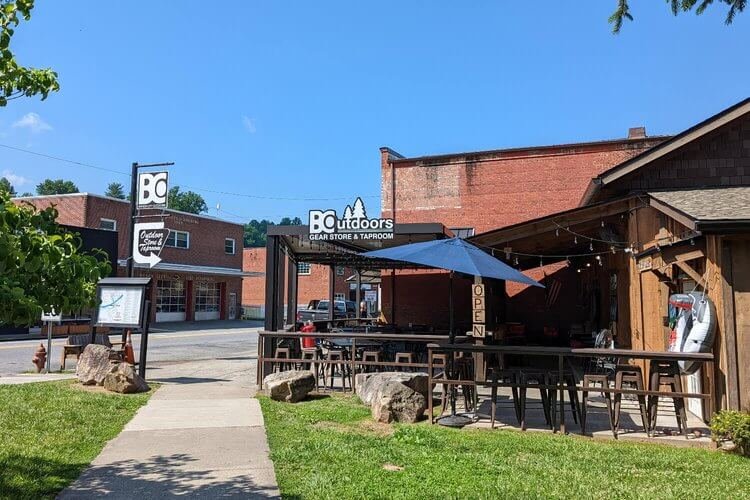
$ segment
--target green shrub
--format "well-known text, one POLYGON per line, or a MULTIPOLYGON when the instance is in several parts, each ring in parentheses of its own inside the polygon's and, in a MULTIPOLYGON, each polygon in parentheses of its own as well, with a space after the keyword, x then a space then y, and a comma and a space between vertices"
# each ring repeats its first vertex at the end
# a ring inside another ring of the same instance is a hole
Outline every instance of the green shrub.
POLYGON ((741 454, 746 456, 750 456, 750 413, 730 410, 723 410, 714 415, 711 424, 712 438, 718 442, 730 440, 736 445, 736 451, 741 454))

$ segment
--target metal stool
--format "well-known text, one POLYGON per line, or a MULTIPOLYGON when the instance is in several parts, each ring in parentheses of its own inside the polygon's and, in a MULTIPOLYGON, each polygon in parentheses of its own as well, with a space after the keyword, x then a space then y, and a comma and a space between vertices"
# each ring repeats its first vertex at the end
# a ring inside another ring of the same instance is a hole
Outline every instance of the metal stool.
POLYGON ((302 348, 302 354, 301 359, 310 361, 302 363, 302 368, 306 370, 312 371, 315 377, 316 381, 316 388, 319 384, 319 379, 321 366, 318 362, 320 359, 320 351, 317 347, 310 348, 302 348))
MULTIPOLYGON (((291 351, 289 347, 277 347, 275 350, 274 358, 281 359, 291 359, 291 351)), ((274 362, 272 368, 272 372, 275 372, 278 367, 281 371, 292 369, 292 366, 290 362, 274 362)))
MULTIPOLYGON (((572 372, 568 371, 563 371, 563 384, 567 389, 571 411, 573 417, 574 423, 578 423, 578 417, 581 413, 575 378, 572 372)), ((550 389, 548 395, 548 402, 550 410, 551 419, 553 427, 556 425, 558 407, 557 403, 558 389, 550 389)), ((559 374, 556 370, 547 374, 547 381, 548 385, 557 385, 559 381, 559 374)))
MULTIPOLYGON (((624 383, 635 387, 636 390, 644 390, 644 385, 643 374, 640 366, 626 364, 616 365, 615 380, 615 389, 622 389, 624 383)), ((617 435, 619 428, 622 394, 615 392, 614 399, 614 412, 613 417, 615 438, 617 435)), ((647 410, 646 399, 644 395, 636 395, 638 399, 644 432, 649 433, 649 422, 647 414, 647 410)))
POLYGON ((518 423, 521 425, 521 417, 519 401, 519 389, 517 386, 520 376, 520 371, 517 369, 493 369, 490 376, 491 390, 491 429, 495 427, 497 403, 497 393, 499 387, 511 387, 514 409, 518 423))
MULTIPOLYGON (((348 351, 344 350, 329 350, 326 359, 331 362, 338 361, 338 363, 326 363, 325 370, 325 374, 330 369, 330 388, 334 389, 334 374, 336 366, 338 365, 342 381, 342 389, 346 392, 346 380, 349 379, 349 387, 352 388, 352 381, 348 363, 349 359, 348 351)), ((324 381, 326 377, 324 374, 324 381)))
MULTIPOLYGON (((413 354, 409 352, 397 352, 395 356, 395 362, 398 363, 409 363, 409 364, 413 363, 413 354)), ((404 371, 404 367, 397 367, 398 371, 404 371)), ((411 368, 405 368, 410 371, 411 371, 411 368)))
MULTIPOLYGON (((610 376, 606 374, 585 374, 583 378, 582 403, 581 411, 580 415, 581 419, 581 433, 586 434, 587 407, 588 397, 588 389, 594 387, 593 384, 601 384, 601 388, 609 388, 610 376)), ((607 411, 609 419, 610 428, 616 438, 617 433, 614 421, 611 395, 608 391, 604 393, 606 399, 607 411)))
MULTIPOLYGON (((542 370, 524 369, 519 370, 518 380, 521 387, 519 387, 519 412, 521 429, 526 431, 526 403, 527 385, 538 385, 543 386, 549 384, 548 376, 546 371, 542 370)), ((550 428, 554 427, 551 419, 550 410, 549 395, 546 388, 540 386, 539 389, 545 421, 550 428)))
MULTIPOLYGON (((371 362, 380 363, 380 351, 364 351, 362 355, 362 361, 366 363, 371 362)), ((373 371, 377 372, 380 371, 380 367, 372 365, 364 365, 363 370, 365 372, 369 372, 373 371)))
MULTIPOLYGON (((660 390, 661 386, 669 386, 672 392, 682 392, 682 386, 680 372, 677 362, 671 361, 667 361, 651 360, 650 364, 649 375, 650 381, 649 390, 654 391, 660 390)), ((684 436, 687 436, 687 421, 685 399, 681 397, 673 397, 673 401, 675 409, 678 429, 684 436)), ((654 432, 656 427, 658 412, 659 396, 649 396, 648 410, 649 414, 649 423, 650 435, 654 432)))

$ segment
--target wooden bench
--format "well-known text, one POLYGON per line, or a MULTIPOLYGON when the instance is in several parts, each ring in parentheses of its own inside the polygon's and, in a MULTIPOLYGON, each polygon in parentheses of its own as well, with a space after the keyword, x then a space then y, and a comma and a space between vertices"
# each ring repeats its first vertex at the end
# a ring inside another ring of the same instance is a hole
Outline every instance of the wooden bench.
MULTIPOLYGON (((63 346, 61 361, 61 372, 65 369, 66 358, 71 355, 75 355, 78 361, 86 346, 90 344, 92 337, 90 333, 67 336, 66 342, 63 346)), ((114 350, 121 357, 123 342, 116 342, 112 343, 109 339, 109 333, 96 333, 94 344, 104 346, 114 350)))

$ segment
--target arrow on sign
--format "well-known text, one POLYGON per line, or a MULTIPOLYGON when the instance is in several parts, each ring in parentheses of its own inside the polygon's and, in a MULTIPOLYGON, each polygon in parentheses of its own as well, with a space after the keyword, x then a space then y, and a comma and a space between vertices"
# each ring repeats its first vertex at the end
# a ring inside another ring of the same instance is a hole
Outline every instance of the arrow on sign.
POLYGON ((164 222, 155 222, 151 223, 137 223, 134 225, 133 258, 134 262, 142 264, 148 264, 151 269, 162 260, 159 256, 169 234, 169 230, 164 228, 164 222))

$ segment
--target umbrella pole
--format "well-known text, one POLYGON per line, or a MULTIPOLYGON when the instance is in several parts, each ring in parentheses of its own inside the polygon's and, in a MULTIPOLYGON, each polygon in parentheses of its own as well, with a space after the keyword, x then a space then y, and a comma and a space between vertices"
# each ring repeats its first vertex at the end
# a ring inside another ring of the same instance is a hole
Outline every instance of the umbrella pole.
MULTIPOLYGON (((451 384, 450 387, 450 397, 451 415, 438 419, 438 424, 443 426, 460 428, 472 422, 472 419, 464 416, 457 415, 456 410, 456 404, 457 396, 456 385, 451 384)), ((455 344, 454 317, 453 290, 453 270, 449 275, 449 344, 455 344)), ((458 376, 457 370, 455 368, 455 352, 450 352, 446 374, 450 374, 450 378, 454 378, 458 376)))

